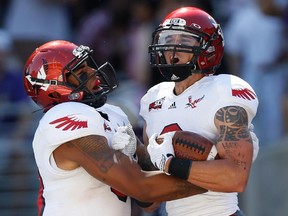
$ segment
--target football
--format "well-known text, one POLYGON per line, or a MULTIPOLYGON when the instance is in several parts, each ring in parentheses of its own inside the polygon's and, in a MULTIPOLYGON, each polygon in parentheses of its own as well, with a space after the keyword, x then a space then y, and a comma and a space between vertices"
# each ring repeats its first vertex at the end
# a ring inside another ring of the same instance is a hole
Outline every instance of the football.
MULTIPOLYGON (((176 131, 172 139, 172 143, 174 148, 175 156, 179 158, 196 160, 200 161, 209 160, 219 159, 220 158, 218 154, 217 150, 213 142, 199 134, 189 131, 176 131)), ((161 143, 162 140, 158 140, 158 143, 161 143)))

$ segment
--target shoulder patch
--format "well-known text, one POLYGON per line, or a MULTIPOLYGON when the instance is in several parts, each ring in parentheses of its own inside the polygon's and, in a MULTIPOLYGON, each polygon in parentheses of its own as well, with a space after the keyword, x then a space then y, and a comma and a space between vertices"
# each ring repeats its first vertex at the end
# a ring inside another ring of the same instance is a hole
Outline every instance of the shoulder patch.
POLYGON ((78 116, 74 114, 75 115, 70 115, 63 117, 62 117, 51 122, 48 124, 55 125, 56 125, 55 128, 60 129, 62 129, 63 131, 72 130, 70 131, 76 130, 82 128, 86 128, 88 127, 88 123, 87 119, 82 119, 78 116))
POLYGON ((246 100, 246 99, 249 100, 253 100, 257 98, 256 94, 252 91, 247 88, 243 89, 232 89, 232 96, 242 98, 246 100))

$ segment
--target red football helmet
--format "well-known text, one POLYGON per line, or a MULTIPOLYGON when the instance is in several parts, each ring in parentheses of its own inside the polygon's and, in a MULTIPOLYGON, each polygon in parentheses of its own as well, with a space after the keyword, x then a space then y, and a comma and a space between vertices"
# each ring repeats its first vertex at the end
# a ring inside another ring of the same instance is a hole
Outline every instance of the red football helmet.
POLYGON ((107 62, 99 67, 97 65, 91 55, 93 51, 88 47, 82 45, 78 46, 70 42, 61 40, 57 40, 46 43, 35 50, 28 59, 25 65, 24 72, 24 87, 28 96, 30 96, 39 106, 43 108, 45 112, 53 106, 62 102, 76 101, 88 104, 95 107, 102 106, 106 101, 106 94, 115 89, 118 85, 115 72, 112 66, 107 62), (91 67, 95 69, 95 73, 91 76, 78 78, 74 72, 84 61, 91 67), (97 91, 90 90, 85 86, 88 80, 96 76, 100 78, 100 82, 94 83, 99 87, 97 91), (67 76, 72 75, 79 81, 79 85, 75 86, 67 82, 67 76))
POLYGON ((152 45, 149 46, 150 59, 150 63, 153 68, 158 68, 161 74, 169 81, 173 81, 177 82, 185 79, 193 73, 213 74, 218 67, 220 66, 224 50, 224 37, 220 25, 206 12, 200 9, 192 7, 184 7, 176 10, 167 15, 159 26, 154 32, 152 36, 152 45), (193 53, 193 58, 185 64, 177 64, 177 56, 176 52, 193 53), (164 56, 165 51, 169 51, 173 53, 173 61, 168 65, 164 56), (176 43, 170 38, 174 35, 181 35, 183 39, 176 43))

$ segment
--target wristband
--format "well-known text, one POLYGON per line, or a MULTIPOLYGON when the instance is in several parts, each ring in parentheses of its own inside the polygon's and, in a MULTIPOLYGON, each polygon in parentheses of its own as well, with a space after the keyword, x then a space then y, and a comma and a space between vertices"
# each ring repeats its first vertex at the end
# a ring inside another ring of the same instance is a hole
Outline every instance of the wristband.
POLYGON ((192 160, 186 159, 182 159, 173 157, 170 162, 168 169, 168 173, 176 177, 186 180, 188 179, 190 173, 190 169, 192 165, 192 160))

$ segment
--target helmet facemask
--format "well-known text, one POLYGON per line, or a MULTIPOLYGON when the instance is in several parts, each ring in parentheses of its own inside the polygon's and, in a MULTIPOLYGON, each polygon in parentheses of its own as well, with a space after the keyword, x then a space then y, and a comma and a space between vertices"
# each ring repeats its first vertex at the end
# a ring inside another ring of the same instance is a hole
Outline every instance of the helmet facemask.
POLYGON ((99 67, 95 62, 91 55, 93 51, 88 47, 82 45, 78 46, 70 42, 62 40, 54 40, 46 43, 35 49, 26 62, 23 73, 23 82, 25 90, 28 96, 46 112, 51 108, 59 103, 72 101, 84 103, 94 107, 101 107, 106 101, 106 94, 114 90, 118 85, 115 71, 111 65, 107 62, 99 67))
POLYGON ((201 66, 202 60, 209 59, 209 55, 215 51, 211 49, 214 38, 205 33, 197 30, 188 26, 182 26, 171 24, 169 25, 161 26, 154 32, 152 36, 153 38, 152 45, 149 46, 150 60, 150 65, 154 68, 158 68, 163 77, 168 81, 180 82, 185 79, 193 73, 197 73, 208 74, 214 73, 215 70, 219 65, 217 67, 203 68, 201 66), (185 63, 181 64, 177 64, 178 60, 175 57, 177 53, 190 53, 194 55, 190 60, 185 63), (182 35, 183 38, 182 41, 176 42, 170 41, 166 39, 173 35, 182 35), (168 51, 172 52, 173 59, 176 59, 172 61, 168 64, 164 56, 164 52, 168 51), (193 40, 198 42, 194 44, 193 40))
POLYGON ((106 101, 106 94, 112 91, 118 87, 118 82, 116 78, 116 73, 114 69, 111 64, 107 62, 99 67, 94 60, 91 55, 93 51, 88 47, 81 45, 73 50, 73 54, 75 57, 63 68, 62 73, 65 81, 63 83, 73 89, 69 97, 70 100, 74 100, 78 98, 83 92, 83 97, 81 102, 89 105, 95 107, 99 107, 103 105, 106 101), (84 74, 77 76, 75 73, 84 62, 92 68, 96 70, 88 75, 84 74), (97 76, 97 81, 95 82, 95 86, 92 90, 86 87, 87 82, 91 79, 95 79, 97 76), (66 81, 68 76, 73 76, 79 83, 79 85, 75 86, 66 81))

